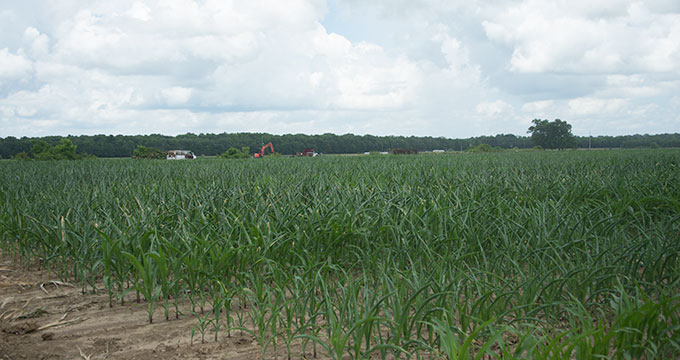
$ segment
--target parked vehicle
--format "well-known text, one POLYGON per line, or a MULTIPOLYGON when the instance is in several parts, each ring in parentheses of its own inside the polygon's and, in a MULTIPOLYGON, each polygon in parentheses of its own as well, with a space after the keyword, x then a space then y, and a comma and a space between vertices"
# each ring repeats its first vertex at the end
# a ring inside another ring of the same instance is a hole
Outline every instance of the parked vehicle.
POLYGON ((171 160, 179 160, 192 159, 196 159, 195 155, 192 151, 188 150, 169 150, 167 154, 166 159, 171 160))

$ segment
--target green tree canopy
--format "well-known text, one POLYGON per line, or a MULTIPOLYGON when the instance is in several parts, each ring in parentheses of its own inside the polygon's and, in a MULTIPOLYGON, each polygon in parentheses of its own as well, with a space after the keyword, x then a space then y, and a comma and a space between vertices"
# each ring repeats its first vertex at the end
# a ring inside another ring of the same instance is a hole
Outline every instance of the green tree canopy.
POLYGON ((531 123, 535 124, 528 128, 528 133, 531 133, 531 140, 534 145, 549 149, 561 149, 576 147, 576 138, 571 132, 572 126, 565 121, 558 119, 551 122, 547 120, 535 119, 531 123))
POLYGON ((82 156, 76 153, 77 146, 68 138, 62 138, 57 146, 51 146, 46 141, 37 139, 32 141, 33 145, 30 152, 33 158, 37 160, 74 160, 82 158, 82 156))
POLYGON ((59 144, 54 147, 54 152, 59 159, 64 159, 73 160, 81 158, 76 152, 77 146, 73 144, 71 140, 66 138, 62 138, 59 144))
MULTIPOLYGON (((327 154, 340 153, 359 153, 375 151, 387 151, 391 149, 416 149, 420 151, 442 150, 461 151, 482 144, 487 144, 492 147, 528 149, 538 144, 532 141, 530 136, 519 136, 511 134, 501 134, 493 136, 483 136, 460 139, 452 139, 440 137, 420 137, 324 134, 320 135, 291 134, 279 135, 263 133, 223 133, 219 134, 186 134, 172 137, 157 134, 145 135, 84 135, 67 137, 77 148, 77 153, 81 155, 90 154, 100 157, 131 157, 137 145, 142 145, 159 149, 188 149, 199 155, 213 156, 222 154, 231 147, 238 149, 248 148, 249 157, 265 143, 272 141, 277 152, 286 155, 293 155, 307 148, 314 148, 315 152, 327 154)), ((680 132, 671 134, 575 137, 577 147, 608 148, 636 148, 651 147, 653 142, 663 148, 680 147, 680 132)), ((11 158, 22 152, 32 155, 32 149, 36 141, 42 141, 53 147, 58 146, 63 137, 51 136, 36 138, 9 136, 5 138, 0 137, 0 157, 11 158)), ((42 153, 46 146, 41 142, 34 152, 42 153)))
POLYGON ((31 141, 32 145, 30 152, 30 153, 34 158, 45 157, 51 156, 50 153, 51 146, 47 142, 43 140, 36 139, 31 141))
POLYGON ((142 145, 138 145, 134 150, 133 154, 133 158, 140 159, 166 159, 166 154, 162 151, 156 148, 148 147, 142 145))
POLYGON ((247 147, 243 147, 242 150, 238 150, 238 149, 234 147, 230 147, 227 151, 220 155, 223 158, 228 158, 232 159, 241 158, 246 158, 250 157, 249 152, 249 148, 247 147))

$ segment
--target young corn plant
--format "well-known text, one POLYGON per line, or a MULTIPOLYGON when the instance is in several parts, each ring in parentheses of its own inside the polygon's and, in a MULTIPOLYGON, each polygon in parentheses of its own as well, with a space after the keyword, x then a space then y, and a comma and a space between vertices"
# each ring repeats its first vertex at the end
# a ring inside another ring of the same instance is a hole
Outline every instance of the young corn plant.
POLYGON ((680 296, 676 294, 669 295, 663 294, 657 299, 652 298, 641 291, 639 287, 635 291, 635 296, 630 295, 620 286, 618 293, 612 300, 611 305, 615 312, 616 316, 611 330, 614 334, 613 344, 616 358, 672 358, 680 355, 680 315, 680 296))
MULTIPOLYGON (((224 325, 221 323, 222 313, 226 306, 228 297, 228 293, 226 288, 219 280, 215 279, 213 282, 213 286, 210 291, 211 291, 212 301, 212 307, 211 312, 213 317, 211 321, 214 331, 214 341, 217 342, 218 338, 219 332, 224 325)), ((226 326, 228 327, 229 323, 227 322, 226 326)))
POLYGON ((299 318, 298 313, 305 310, 298 306, 301 294, 294 291, 291 291, 290 299, 286 299, 286 295, 285 290, 277 289, 284 292, 280 295, 282 299, 283 303, 281 308, 282 312, 281 316, 279 318, 279 332, 281 335, 286 348, 287 359, 291 360, 291 345, 297 334, 297 329, 299 329, 297 322, 299 318))
POLYGON ((103 269, 103 281, 106 288, 109 299, 109 307, 113 307, 113 300, 115 291, 114 289, 115 281, 114 272, 115 262, 121 258, 118 242, 114 241, 112 238, 102 231, 95 227, 102 238, 101 245, 101 254, 103 269))
POLYGON ((389 320, 389 326, 390 336, 386 341, 399 347, 405 349, 426 347, 426 343, 417 337, 420 324, 425 322, 424 316, 428 314, 427 309, 431 302, 438 297, 445 295, 440 293, 430 294, 431 288, 429 283, 422 284, 416 283, 419 288, 412 289, 410 282, 409 284, 401 275, 397 275, 395 280, 393 276, 385 276, 384 283, 386 287, 385 291, 389 292, 390 296, 385 297, 385 304, 383 310, 389 320))
POLYGON ((192 327, 191 334, 191 342, 192 346, 196 330, 200 333, 201 337, 201 343, 205 343, 205 334, 209 326, 214 322, 214 318, 210 318, 212 314, 200 313, 194 312, 193 314, 197 321, 197 324, 192 327))
MULTIPOLYGON (((214 299, 213 302, 220 305, 225 314, 225 322, 224 326, 226 327, 227 337, 231 337, 231 328, 233 325, 233 320, 231 316, 231 312, 233 296, 233 291, 225 286, 221 281, 215 280, 220 287, 218 291, 221 295, 219 297, 214 299)), ((218 317, 220 316, 218 312, 215 314, 216 320, 216 324, 219 320, 218 317)), ((217 333, 219 329, 217 327, 215 331, 217 333)), ((215 340, 217 341, 217 334, 215 340)), ((215 307, 213 304, 213 309, 215 307)))
POLYGON ((264 272, 258 274, 248 273, 246 276, 252 288, 244 288, 245 293, 251 306, 248 315, 255 327, 254 331, 243 327, 239 329, 251 334, 255 337, 260 346, 261 352, 261 359, 264 359, 265 354, 270 344, 276 347, 276 338, 279 334, 276 326, 278 319, 279 313, 283 305, 281 298, 277 296, 272 288, 267 285, 264 272))
POLYGON ((365 321, 358 323, 352 334, 348 351, 354 358, 365 358, 377 351, 385 351, 387 350, 400 351, 402 350, 392 344, 382 344, 380 343, 372 344, 372 340, 381 329, 389 323, 389 319, 379 315, 382 303, 394 293, 386 294, 381 297, 379 292, 370 290, 364 282, 353 294, 350 311, 355 312, 354 319, 365 319, 365 321))
POLYGON ((156 284, 156 266, 153 261, 154 257, 151 252, 142 255, 141 260, 136 256, 128 252, 122 252, 122 253, 138 272, 138 278, 142 280, 136 283, 135 287, 139 292, 143 294, 148 304, 147 309, 149 323, 153 323, 153 313, 155 309, 155 303, 157 298, 161 291, 161 287, 156 284))
POLYGON ((182 253, 180 249, 169 243, 167 247, 168 251, 169 274, 168 281, 169 292, 172 299, 172 304, 174 308, 175 318, 178 319, 181 314, 179 301, 181 300, 183 304, 186 294, 186 289, 184 286, 182 272, 184 268, 184 264, 182 260, 185 256, 186 252, 182 253))
POLYGON ((267 356, 282 340, 289 348, 299 338, 303 357, 316 356, 319 345, 323 356, 360 358, 396 356, 412 358, 445 356, 548 359, 557 358, 677 358, 677 309, 680 280, 680 201, 680 150, 645 150, 610 152, 509 152, 441 156, 284 158, 236 164, 217 159, 188 163, 147 162, 103 159, 90 162, 32 162, 0 161, 0 248, 24 267, 45 269, 88 290, 95 290, 102 279, 111 303, 128 301, 130 291, 146 298, 152 308, 161 302, 167 318, 171 298, 177 318, 186 299, 199 318, 193 333, 251 328, 267 356), (217 278, 229 291, 223 306, 227 322, 215 313, 226 290, 213 284, 217 278), (229 298, 241 307, 230 324, 229 298), (505 334, 492 345, 493 352, 483 348, 499 331, 505 334))
POLYGON ((482 359, 486 356, 490 356, 493 358, 502 358, 491 350, 492 345, 498 343, 501 347, 502 352, 502 331, 497 329, 486 339, 481 339, 482 332, 488 328, 496 319, 493 319, 483 323, 473 329, 470 334, 466 334, 454 326, 450 325, 451 320, 445 319, 433 319, 432 325, 437 333, 439 338, 439 343, 437 347, 448 359, 454 360, 466 360, 472 358, 476 360, 482 359), (481 340, 482 345, 478 347, 474 344, 474 340, 481 340))
POLYGON ((170 304, 169 299, 171 291, 170 282, 170 276, 171 278, 170 269, 168 263, 168 258, 162 248, 160 246, 157 251, 152 251, 148 254, 154 261, 156 265, 156 271, 155 276, 158 280, 158 291, 163 300, 163 307, 165 319, 167 322, 169 319, 170 304))
MULTIPOLYGON (((362 316, 361 308, 357 302, 352 300, 353 292, 349 283, 357 280, 350 280, 345 272, 343 280, 350 289, 343 287, 335 288, 324 286, 322 290, 324 298, 322 313, 327 321, 325 341, 317 336, 307 334, 297 335, 303 339, 309 339, 321 345, 331 359, 338 360, 342 359, 344 355, 352 349, 351 339, 358 339, 359 344, 353 344, 360 349, 362 345, 362 341, 366 336, 366 332, 372 332, 375 325, 387 320, 378 316, 362 316), (359 331, 359 334, 354 334, 359 331)), ((397 354, 406 351, 395 344, 380 343, 366 349, 364 354, 367 355, 377 351, 391 350, 397 354)), ((343 276, 343 272, 338 272, 337 276, 343 276)), ((359 356, 359 352, 355 352, 354 356, 359 356)), ((377 305, 374 310, 378 309, 377 305)))

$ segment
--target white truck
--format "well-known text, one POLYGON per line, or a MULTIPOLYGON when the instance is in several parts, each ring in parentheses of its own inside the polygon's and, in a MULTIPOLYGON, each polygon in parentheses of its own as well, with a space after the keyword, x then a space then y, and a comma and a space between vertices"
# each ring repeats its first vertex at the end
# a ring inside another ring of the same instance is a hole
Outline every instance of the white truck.
POLYGON ((169 160, 179 160, 192 159, 196 159, 195 155, 192 151, 188 150, 169 150, 167 154, 166 159, 169 160))

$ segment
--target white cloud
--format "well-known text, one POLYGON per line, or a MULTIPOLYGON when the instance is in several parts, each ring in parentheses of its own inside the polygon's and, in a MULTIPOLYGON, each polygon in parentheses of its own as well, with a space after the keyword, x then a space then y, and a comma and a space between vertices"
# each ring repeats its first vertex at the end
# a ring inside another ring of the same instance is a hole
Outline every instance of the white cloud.
POLYGON ((630 115, 637 118, 644 117, 649 114, 659 109, 659 105, 653 103, 652 104, 648 104, 640 106, 638 106, 631 110, 629 112, 630 115))
POLYGON ((559 114, 563 113, 560 108, 560 104, 554 100, 540 100, 522 104, 521 111, 526 114, 526 119, 530 119, 550 117, 559 117, 559 114))
POLYGON ((605 99, 590 97, 583 97, 581 98, 576 98, 568 101, 569 113, 574 116, 595 115, 610 115, 619 112, 626 106, 628 101, 625 99, 605 99))
POLYGON ((542 101, 537 101, 526 103, 522 105, 522 111, 532 113, 543 113, 544 111, 552 106, 554 102, 553 100, 544 100, 542 101))
POLYGON ((606 76, 606 86, 604 89, 597 92, 600 96, 611 97, 640 98, 645 98, 657 96, 664 92, 664 85, 653 81, 647 76, 639 74, 628 75, 620 74, 606 76))
POLYGON ((32 27, 28 27, 24 32, 24 39, 27 44, 31 54, 35 58, 39 58, 43 57, 48 54, 49 50, 49 40, 48 36, 39 32, 36 28, 32 27))
POLYGON ((461 72, 462 69, 470 66, 469 61, 469 55, 467 49, 464 48, 459 40, 449 35, 448 30, 445 26, 440 26, 439 32, 433 37, 433 41, 441 43, 441 51, 449 65, 450 70, 456 73, 461 72))
POLYGON ((512 110, 513 108, 511 105, 501 100, 497 100, 493 102, 482 102, 476 105, 476 111, 481 114, 489 117, 493 117, 502 114, 506 113, 512 110))
POLYGON ((326 32, 321 25, 297 35, 299 44, 294 46, 277 34, 272 34, 263 40, 257 55, 249 61, 221 64, 212 75, 221 98, 215 102, 221 106, 239 105, 254 108, 282 108, 286 107, 316 109, 346 110, 350 109, 375 110, 398 109, 407 105, 418 82, 419 75, 417 66, 404 57, 390 57, 381 46, 365 43, 353 44, 340 35, 326 32))
POLYGON ((22 50, 18 51, 15 55, 6 48, 0 50, 0 82, 3 79, 15 79, 27 76, 32 70, 32 62, 26 58, 22 50))
POLYGON ((15 109, 17 115, 21 116, 22 117, 29 117, 33 116, 37 113, 37 109, 33 108, 19 107, 15 109))
POLYGON ((126 13, 129 17, 135 19, 146 22, 152 19, 151 14, 151 9, 143 3, 139 2, 135 2, 131 7, 126 13))
POLYGON ((417 88, 420 74, 417 67, 404 58, 392 59, 385 54, 382 48, 366 44, 361 44, 353 47, 342 57, 328 59, 331 70, 330 76, 335 79, 336 87, 331 90, 337 94, 331 97, 330 107, 345 109, 374 109, 378 110, 397 109, 405 107, 413 97, 413 91, 417 88))
POLYGON ((616 0, 594 3, 587 0, 462 2, 438 0, 394 1, 320 0, 258 1, 184 0, 62 1, 58 3, 25 0, 0 11, 0 20, 8 30, 0 34, 0 136, 94 133, 263 131, 276 132, 342 132, 463 137, 501 132, 524 134, 531 118, 560 118, 574 123, 574 131, 587 127, 595 133, 614 133, 635 123, 648 125, 648 132, 680 132, 680 122, 674 121, 680 107, 670 99, 680 91, 680 4, 670 0, 645 1, 616 0), (165 122, 182 118, 181 125, 168 130, 165 122))
POLYGON ((173 106, 181 105, 187 103, 191 96, 193 89, 181 87, 179 86, 167 88, 162 90, 162 95, 168 105, 173 106))
POLYGON ((508 67, 513 71, 528 73, 538 73, 547 71, 592 73, 622 71, 680 71, 680 29, 680 13, 652 13, 645 3, 627 1, 603 2, 596 4, 591 1, 570 1, 546 2, 534 0, 526 0, 499 11, 490 7, 482 24, 489 39, 513 47, 513 52, 508 67))

